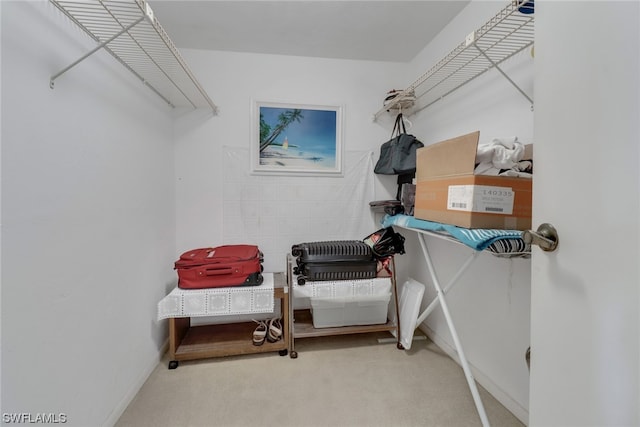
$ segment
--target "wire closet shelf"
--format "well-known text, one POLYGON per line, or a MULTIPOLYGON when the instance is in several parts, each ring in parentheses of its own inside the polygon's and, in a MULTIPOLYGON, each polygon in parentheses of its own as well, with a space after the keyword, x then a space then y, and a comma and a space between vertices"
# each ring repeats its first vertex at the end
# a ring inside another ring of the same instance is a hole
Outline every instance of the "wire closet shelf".
POLYGON ((97 43, 97 47, 50 78, 50 85, 52 89, 56 79, 83 60, 100 49, 104 49, 136 76, 148 87, 173 107, 211 108, 215 114, 219 111, 193 74, 175 46, 154 15, 152 9, 145 0, 100 0, 94 1, 72 0, 49 0, 57 8, 97 43))
POLYGON ((416 106, 413 113, 423 110, 494 67, 533 105, 533 100, 498 66, 505 61, 534 44, 534 1, 516 0, 511 2, 479 29, 471 33, 457 47, 400 93, 373 116, 374 121, 391 109, 400 107, 405 97, 414 97, 416 106))

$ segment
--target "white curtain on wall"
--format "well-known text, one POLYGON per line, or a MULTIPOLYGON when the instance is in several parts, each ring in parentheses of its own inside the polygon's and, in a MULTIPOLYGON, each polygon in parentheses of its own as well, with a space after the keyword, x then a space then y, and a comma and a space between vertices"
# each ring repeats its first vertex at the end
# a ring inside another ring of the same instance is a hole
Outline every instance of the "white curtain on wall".
POLYGON ((374 197, 373 151, 344 152, 344 175, 339 177, 288 175, 253 175, 248 169, 250 156, 249 149, 224 147, 225 161, 223 207, 223 238, 229 244, 257 244, 265 255, 264 267, 267 272, 285 271, 286 256, 293 244, 310 241, 362 239, 377 229, 369 204, 374 197))

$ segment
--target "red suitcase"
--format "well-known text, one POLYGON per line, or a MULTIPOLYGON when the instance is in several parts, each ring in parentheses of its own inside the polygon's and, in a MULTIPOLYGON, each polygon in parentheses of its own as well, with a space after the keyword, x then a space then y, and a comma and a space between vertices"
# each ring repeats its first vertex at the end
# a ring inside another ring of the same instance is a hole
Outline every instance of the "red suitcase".
POLYGON ((174 263, 179 277, 178 286, 183 289, 197 289, 221 287, 246 286, 257 286, 263 283, 262 268, 263 255, 256 245, 226 245, 213 248, 203 248, 191 250, 181 255, 179 260, 174 263))

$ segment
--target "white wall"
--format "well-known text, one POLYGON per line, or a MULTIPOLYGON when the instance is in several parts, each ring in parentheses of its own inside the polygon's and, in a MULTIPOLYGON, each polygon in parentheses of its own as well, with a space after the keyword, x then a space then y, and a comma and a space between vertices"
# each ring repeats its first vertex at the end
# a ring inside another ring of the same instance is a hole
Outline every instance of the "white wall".
MULTIPOLYGON (((482 253, 447 295, 447 300, 466 355, 478 381, 526 424, 528 416, 529 375, 524 356, 529 343, 530 329, 530 260, 520 259, 505 260, 482 253)), ((492 70, 440 101, 410 117, 413 127, 411 131, 427 145, 474 131, 480 130, 480 142, 489 142, 493 137, 516 136, 524 143, 533 143, 533 113, 530 103, 497 70, 492 70)), ((464 40, 466 35, 479 28, 505 6, 504 2, 473 1, 415 58, 410 67, 413 77, 404 84, 409 84, 434 65, 464 40)), ((436 239, 427 239, 440 281, 444 285, 453 276, 469 254, 466 248, 436 239)), ((527 50, 510 59, 501 67, 529 96, 533 97, 533 59, 527 50)), ((409 236, 410 261, 402 259, 407 265, 406 274, 427 285, 422 309, 436 296, 415 236, 409 236)), ((441 309, 436 309, 420 327, 455 358, 454 345, 441 309)))
MULTIPOLYGON (((310 58, 193 50, 184 50, 183 54, 205 88, 215 96, 215 100, 220 106, 220 115, 213 120, 203 121, 193 114, 178 118, 175 127, 176 142, 177 228, 177 247, 179 252, 195 247, 235 243, 228 240, 238 232, 224 229, 224 212, 225 191, 230 191, 229 184, 225 184, 224 165, 229 159, 224 156, 224 146, 249 150, 251 141, 251 113, 253 101, 339 106, 343 108, 343 137, 345 153, 374 151, 376 160, 380 144, 389 138, 391 131, 386 122, 373 123, 372 116, 382 104, 386 92, 404 78, 405 64, 310 58)), ((267 271, 284 271, 285 255, 293 244, 305 241, 362 238, 379 228, 370 212, 365 212, 357 229, 346 229, 336 233, 313 216, 311 201, 318 185, 329 184, 341 187, 351 184, 346 174, 343 178, 327 177, 290 177, 289 182, 300 196, 300 204, 293 203, 281 217, 281 222, 286 223, 288 231, 271 237, 279 241, 272 252, 270 242, 260 238, 267 234, 258 229, 254 236, 247 236, 248 242, 257 242, 265 251, 265 267, 267 271)), ((374 198, 388 198, 395 193, 395 177, 385 177, 377 185, 374 198)), ((344 222, 349 204, 342 200, 326 219, 337 223, 344 222)), ((274 207, 265 205, 262 228, 274 224, 267 217, 274 207)), ((317 203, 328 205, 339 200, 340 195, 338 191, 317 203)), ((262 193, 254 191, 242 196, 252 200, 260 200, 262 193)), ((251 163, 249 157, 239 166, 248 175, 251 163)), ((275 197, 291 189, 281 187, 274 192, 275 197)), ((257 177, 255 183, 268 179, 257 177)))
POLYGON ((167 335, 166 324, 155 322, 156 306, 174 278, 173 266, 175 242, 172 127, 169 108, 108 54, 96 53, 58 79, 54 90, 49 89, 49 76, 76 60, 95 45, 47 1, 16 2, 2 1, 2 413, 65 413, 68 425, 84 427, 113 424, 159 360, 167 335))

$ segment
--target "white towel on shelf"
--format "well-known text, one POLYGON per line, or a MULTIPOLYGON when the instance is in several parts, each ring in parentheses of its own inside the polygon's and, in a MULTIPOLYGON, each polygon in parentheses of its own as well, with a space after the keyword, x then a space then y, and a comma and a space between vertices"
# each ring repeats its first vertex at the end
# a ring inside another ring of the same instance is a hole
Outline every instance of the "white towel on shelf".
POLYGON ((522 159, 524 155, 524 145, 515 137, 495 138, 489 143, 478 145, 477 149, 476 162, 477 165, 474 171, 475 175, 500 175, 500 171, 507 169, 519 173, 522 169, 519 163, 522 159))

